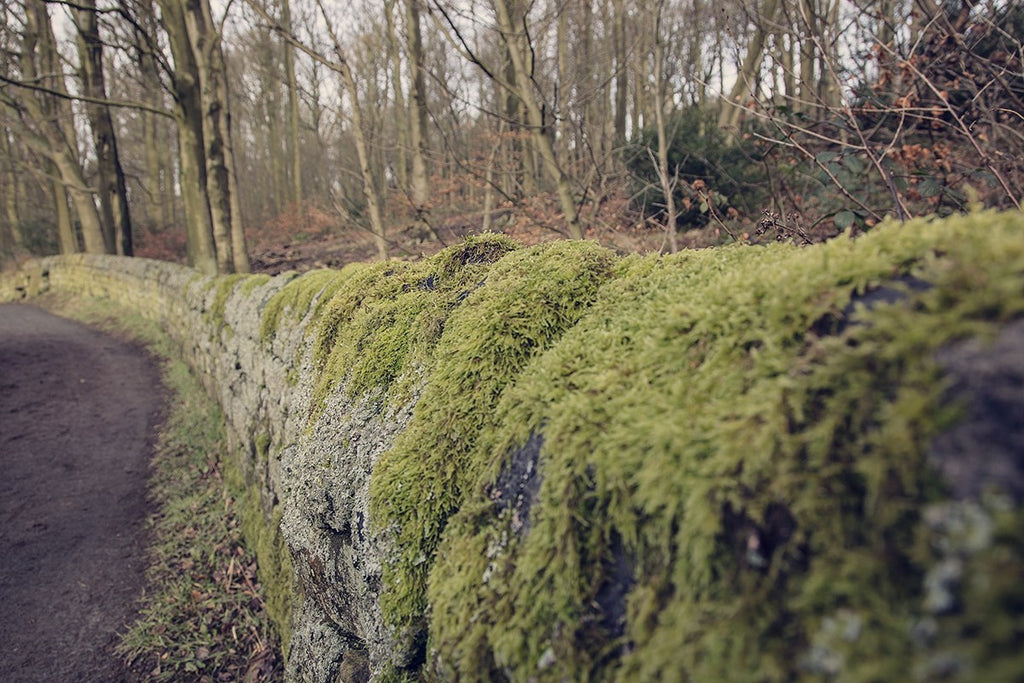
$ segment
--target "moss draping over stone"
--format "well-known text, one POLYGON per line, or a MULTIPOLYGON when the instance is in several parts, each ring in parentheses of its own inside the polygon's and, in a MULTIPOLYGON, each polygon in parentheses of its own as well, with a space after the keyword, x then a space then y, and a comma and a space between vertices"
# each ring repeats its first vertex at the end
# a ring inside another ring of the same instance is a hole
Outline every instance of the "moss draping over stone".
MULTIPOLYGON (((291 594, 281 538, 287 541, 301 586, 293 632, 293 677, 327 681, 339 676, 452 680, 843 680, 1017 680, 1024 674, 1024 469, 1012 416, 1024 412, 1024 361, 1024 215, 982 213, 880 226, 867 235, 804 248, 735 246, 662 257, 619 257, 592 243, 568 241, 524 249, 500 236, 481 235, 422 262, 363 264, 298 276, 202 278, 175 266, 101 257, 69 257, 43 263, 53 286, 125 300, 172 326, 186 355, 221 402, 240 448, 255 534, 280 613, 291 594), (995 446, 967 427, 984 412, 1012 432, 995 446), (978 378, 1004 382, 986 394, 978 378)), ((27 293, 41 288, 38 276, 26 272, 9 289, 27 293)))
MULTIPOLYGON (((966 336, 988 338, 1024 312, 1024 233, 1020 215, 986 215, 887 226, 856 240, 840 239, 815 247, 724 248, 664 258, 626 258, 594 281, 574 319, 517 362, 517 348, 532 347, 533 326, 506 327, 492 339, 486 331, 502 325, 506 309, 484 311, 451 339, 450 369, 435 368, 412 425, 377 466, 371 490, 375 524, 398 527, 398 554, 392 560, 381 608, 398 626, 424 618, 429 625, 428 668, 442 678, 681 680, 788 680, 799 676, 863 680, 932 679, 947 668, 968 679, 1021 670, 1021 588, 1020 534, 998 534, 1023 521, 1018 510, 990 500, 972 507, 992 529, 976 550, 955 555, 964 589, 955 614, 928 607, 928 586, 945 560, 940 524, 927 519, 948 496, 926 457, 929 439, 956 421, 959 407, 946 405, 935 353, 966 336), (895 291, 894 302, 867 308, 857 302, 881 286, 895 291), (971 630, 990 620, 1003 624, 999 634, 971 630)), ((509 297, 529 297, 551 277, 546 274, 509 297)))

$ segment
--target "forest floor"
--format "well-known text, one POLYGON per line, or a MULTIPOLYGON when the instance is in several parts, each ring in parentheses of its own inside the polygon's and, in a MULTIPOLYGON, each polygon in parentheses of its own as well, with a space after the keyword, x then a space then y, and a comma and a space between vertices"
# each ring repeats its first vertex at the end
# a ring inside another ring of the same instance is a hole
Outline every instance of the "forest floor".
POLYGON ((131 677, 114 651, 119 634, 133 617, 144 585, 146 568, 149 464, 165 402, 157 363, 141 346, 117 339, 26 304, 0 304, 0 469, 0 603, 0 680, 22 682, 121 681, 131 677))
MULTIPOLYGON (((352 229, 340 232, 328 229, 303 229, 300 220, 281 226, 253 231, 249 236, 250 255, 253 272, 275 274, 291 270, 302 272, 320 268, 340 268, 349 263, 371 261, 378 256, 372 235, 368 232, 352 229)), ((455 216, 433 225, 433 236, 411 226, 388 233, 388 257, 399 260, 414 260, 435 254, 445 248, 460 243, 467 237, 482 232, 480 221, 476 216, 455 216)), ((614 228, 589 228, 584 236, 620 253, 642 253, 668 250, 664 232, 656 226, 620 227, 614 228)), ((504 233, 526 246, 566 238, 560 232, 523 220, 515 220, 511 211, 496 211, 492 231, 504 233)), ((679 234, 678 248, 699 248, 731 241, 716 225, 679 234)), ((148 255, 144 247, 138 255, 148 255)))

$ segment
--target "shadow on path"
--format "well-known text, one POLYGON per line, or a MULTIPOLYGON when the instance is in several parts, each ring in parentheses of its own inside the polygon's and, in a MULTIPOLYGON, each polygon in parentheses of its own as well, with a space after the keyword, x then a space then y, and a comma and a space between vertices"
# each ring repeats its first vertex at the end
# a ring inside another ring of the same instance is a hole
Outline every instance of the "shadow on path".
POLYGON ((0 644, 0 682, 124 681, 124 667, 113 653, 117 633, 126 627, 143 586, 145 559, 146 482, 164 395, 156 363, 143 349, 28 305, 0 305, 0 644))

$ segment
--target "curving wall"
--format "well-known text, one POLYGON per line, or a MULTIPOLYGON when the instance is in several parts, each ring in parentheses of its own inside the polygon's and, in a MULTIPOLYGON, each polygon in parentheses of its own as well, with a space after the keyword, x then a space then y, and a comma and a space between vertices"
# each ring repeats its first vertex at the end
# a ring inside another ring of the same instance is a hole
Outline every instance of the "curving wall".
POLYGON ((590 242, 558 242, 525 249, 500 236, 479 236, 423 262, 361 264, 303 275, 203 277, 186 268, 153 261, 82 255, 34 260, 0 282, 0 298, 14 298, 49 289, 111 299, 159 320, 224 409, 232 449, 252 491, 248 526, 273 614, 289 638, 288 677, 297 681, 438 679, 443 680, 1014 680, 1024 674, 1024 330, 1024 217, 1018 213, 980 215, 885 225, 864 236, 804 248, 739 246, 660 257, 618 256, 590 242))

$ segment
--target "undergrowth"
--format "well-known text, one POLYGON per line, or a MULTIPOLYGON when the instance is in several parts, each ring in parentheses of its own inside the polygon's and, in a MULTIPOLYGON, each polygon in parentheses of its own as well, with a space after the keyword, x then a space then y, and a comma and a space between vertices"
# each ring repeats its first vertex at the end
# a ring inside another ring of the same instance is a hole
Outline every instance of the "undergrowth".
POLYGON ((219 409, 207 395, 182 361, 174 360, 174 346, 155 323, 106 303, 83 299, 47 298, 47 308, 141 342, 163 360, 163 382, 168 393, 167 412, 152 463, 150 495, 154 511, 148 520, 152 536, 146 587, 136 620, 122 635, 117 650, 140 681, 281 681, 283 669, 278 638, 271 626, 258 581, 255 555, 244 547, 238 489, 229 464, 220 462, 219 455, 224 452, 223 420, 219 409))

